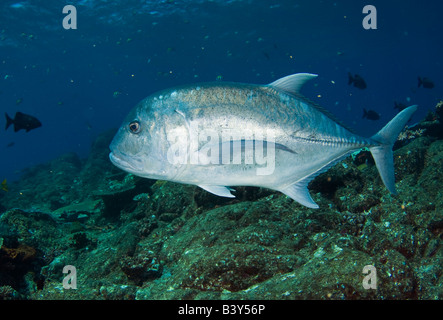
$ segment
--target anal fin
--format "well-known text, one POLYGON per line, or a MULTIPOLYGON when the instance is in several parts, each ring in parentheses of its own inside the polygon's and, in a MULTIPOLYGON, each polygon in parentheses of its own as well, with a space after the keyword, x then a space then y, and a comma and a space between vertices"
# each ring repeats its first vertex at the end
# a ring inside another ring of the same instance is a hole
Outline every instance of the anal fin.
POLYGON ((315 209, 318 209, 319 207, 314 201, 309 193, 307 186, 306 180, 302 180, 283 189, 279 189, 279 192, 280 191, 299 203, 307 207, 315 209))
POLYGON ((232 189, 230 189, 224 186, 210 185, 197 185, 201 188, 209 192, 218 196, 231 198, 235 198, 235 196, 231 194, 232 189))

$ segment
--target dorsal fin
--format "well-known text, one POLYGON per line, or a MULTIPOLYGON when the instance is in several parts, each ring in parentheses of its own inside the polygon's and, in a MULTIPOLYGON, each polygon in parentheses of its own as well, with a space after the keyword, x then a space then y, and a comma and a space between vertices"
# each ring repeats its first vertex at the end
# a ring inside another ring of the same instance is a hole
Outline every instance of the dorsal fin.
POLYGON ((286 92, 293 94, 299 94, 301 88, 307 81, 317 77, 317 74, 303 73, 299 73, 291 75, 279 79, 273 82, 268 85, 278 90, 286 92))
POLYGON ((323 107, 307 98, 299 92, 302 86, 309 80, 316 78, 319 75, 307 73, 299 73, 291 75, 279 79, 267 85, 277 90, 284 92, 293 96, 303 101, 316 109, 321 112, 329 118, 343 127, 352 133, 356 133, 354 130, 343 123, 334 115, 329 111, 323 107))

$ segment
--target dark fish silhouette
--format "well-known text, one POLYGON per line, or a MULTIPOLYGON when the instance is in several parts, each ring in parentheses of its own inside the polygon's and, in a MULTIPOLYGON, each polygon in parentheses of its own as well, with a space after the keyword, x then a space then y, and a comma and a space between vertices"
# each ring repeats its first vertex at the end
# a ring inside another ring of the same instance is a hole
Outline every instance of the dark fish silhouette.
POLYGON ((361 118, 366 118, 370 120, 378 120, 380 119, 380 115, 376 112, 372 110, 367 111, 366 109, 363 109, 363 117, 361 118))
POLYGON ((355 88, 364 89, 367 87, 366 83, 362 77, 356 73, 354 77, 350 72, 348 72, 348 83, 349 85, 353 84, 355 88))
POLYGON ((22 129, 27 131, 28 132, 41 126, 42 126, 41 122, 36 118, 33 116, 29 115, 19 112, 17 112, 14 119, 10 118, 5 112, 6 122, 6 126, 5 130, 7 130, 11 124, 15 125, 14 126, 14 131, 16 132, 22 129))
POLYGON ((408 106, 402 103, 397 103, 399 102, 394 101, 394 105, 395 103, 394 109, 399 109, 397 110, 401 111, 407 108, 408 106))
POLYGON ((434 87, 434 85, 433 81, 428 78, 425 77, 423 78, 418 77, 418 87, 423 86, 425 88, 426 88, 430 89, 434 87))

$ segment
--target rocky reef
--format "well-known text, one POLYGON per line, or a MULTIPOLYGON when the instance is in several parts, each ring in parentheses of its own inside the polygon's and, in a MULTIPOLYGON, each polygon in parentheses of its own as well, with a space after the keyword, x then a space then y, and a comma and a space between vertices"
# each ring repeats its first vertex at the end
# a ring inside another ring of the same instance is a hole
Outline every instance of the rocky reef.
POLYGON ((407 129, 400 137, 394 155, 398 196, 390 195, 382 184, 369 152, 363 150, 335 166, 311 182, 309 190, 321 209, 314 210, 303 207, 281 193, 261 188, 244 187, 236 188, 236 199, 220 198, 194 186, 138 178, 118 170, 108 161, 108 145, 115 131, 104 132, 94 143, 88 159, 80 159, 74 154, 66 154, 50 162, 26 170, 20 180, 9 185, 9 192, 0 191, 0 299, 443 299, 443 143, 441 133, 442 104, 438 104, 434 112, 416 126, 407 129), (76 268, 76 289, 65 288, 63 268, 68 265, 76 268), (370 265, 376 269, 376 288, 365 289, 364 267, 370 265))

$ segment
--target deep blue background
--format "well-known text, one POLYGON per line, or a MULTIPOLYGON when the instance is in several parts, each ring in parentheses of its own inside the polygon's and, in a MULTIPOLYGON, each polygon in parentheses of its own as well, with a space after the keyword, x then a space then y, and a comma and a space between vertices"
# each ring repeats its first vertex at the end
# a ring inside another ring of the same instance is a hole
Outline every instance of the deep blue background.
POLYGON ((442 61, 443 2, 437 0, 419 1, 320 1, 316 0, 232 1, 221 0, 145 1, 137 0, 103 1, 58 1, 54 0, 16 1, 2 0, 0 4, 0 135, 1 165, 0 180, 18 178, 23 168, 50 160, 64 153, 73 151, 86 158, 93 139, 106 129, 119 126, 124 117, 137 102, 155 91, 177 85, 203 81, 215 81, 219 75, 225 81, 268 83, 292 73, 303 72, 318 73, 319 77, 302 90, 305 95, 328 109, 344 122, 363 135, 371 135, 395 115, 394 101, 421 105, 413 121, 419 121, 442 97, 443 74, 442 61), (4 112, 14 115, 16 111, 32 114, 42 120, 43 126, 28 133, 4 131, 4 112), (78 17, 78 30, 65 30, 62 26, 64 4, 76 5, 78 17), (366 30, 362 28, 363 6, 372 3, 377 9, 377 30, 366 30), (369 86, 365 91, 347 85, 347 71, 362 75, 369 86), (435 82, 433 90, 417 88, 417 76, 427 76, 435 82), (363 108, 376 110, 383 116, 377 123, 362 118, 363 108))

